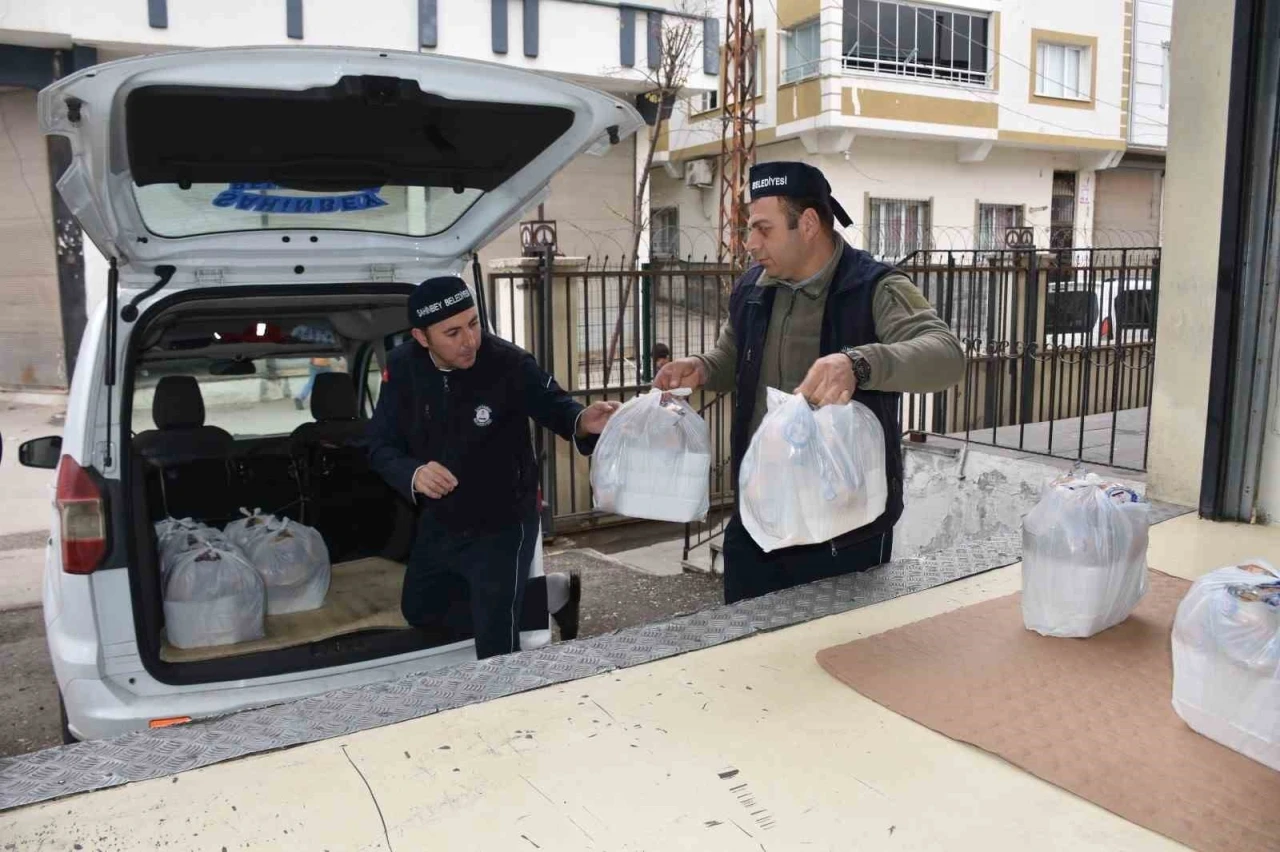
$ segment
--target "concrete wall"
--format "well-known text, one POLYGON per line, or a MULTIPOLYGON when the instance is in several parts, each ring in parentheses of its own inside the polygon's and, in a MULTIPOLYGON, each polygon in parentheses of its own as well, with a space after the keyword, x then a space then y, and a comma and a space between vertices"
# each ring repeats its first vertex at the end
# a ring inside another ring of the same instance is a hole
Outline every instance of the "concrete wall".
MULTIPOLYGON (((308 0, 304 5, 303 40, 287 38, 285 3, 262 0, 223 0, 217 3, 168 2, 168 28, 149 27, 147 0, 42 0, 7 4, 0 26, 0 42, 68 47, 72 42, 107 46, 192 47, 277 44, 346 45, 414 51, 419 49, 418 0, 364 0, 360 5, 340 0, 308 0)), ((636 17, 636 68, 623 70, 620 59, 619 12, 616 8, 555 0, 540 1, 538 57, 525 57, 523 43, 523 3, 508 3, 508 52, 501 56, 492 50, 490 0, 451 0, 437 4, 437 45, 433 51, 449 55, 497 62, 569 76, 639 82, 646 66, 646 19, 643 12, 636 17)), ((697 10, 698 0, 652 0, 651 6, 697 10)), ((702 77, 700 62, 694 71, 702 77)))
MULTIPOLYGON (((966 86, 867 72, 842 70, 841 57, 845 14, 841 0, 825 0, 812 6, 821 9, 822 35, 820 96, 823 115, 815 125, 855 125, 866 131, 958 138, 995 139, 998 133, 1037 134, 1040 144, 1061 146, 1079 140, 1088 149, 1108 140, 1118 141, 1122 135, 1125 11, 1125 0, 1078 0, 1069 4, 1056 0, 975 0, 934 2, 925 5, 997 13, 989 46, 996 61, 991 87, 966 86), (1032 88, 1032 68, 1035 64, 1034 31, 1096 40, 1096 71, 1090 104, 1036 102, 1032 88), (998 104, 998 127, 869 118, 859 115, 858 92, 865 90, 981 104, 998 104), (853 91, 854 116, 840 116, 844 88, 853 91)), ((785 63, 783 35, 773 8, 757 9, 755 20, 764 40, 767 70, 764 96, 757 102, 757 127, 765 130, 777 126, 795 111, 779 108, 798 93, 795 85, 778 89, 779 71, 785 63)), ((676 115, 672 130, 672 150, 712 142, 719 139, 719 121, 692 118, 683 110, 676 115)), ((804 129, 802 121, 780 126, 783 134, 804 129)))
POLYGON ((1130 144, 1148 147, 1164 147, 1168 144, 1169 94, 1167 87, 1168 57, 1163 44, 1171 40, 1172 22, 1174 7, 1174 0, 1137 0, 1135 11, 1131 97, 1130 144))
POLYGON ((34 388, 66 388, 67 382, 52 220, 52 196, 48 170, 46 144, 37 127, 35 92, 19 90, 0 93, 0 195, 5 199, 0 212, 0 314, 0 385, 34 388))
POLYGON ((1049 135, 1073 135, 1116 138, 1121 135, 1121 110, 1123 63, 1123 40, 1125 3, 1121 0, 1023 0, 1019 3, 1001 4, 999 87, 1000 130, 1041 133, 1049 135), (1049 31, 1097 38, 1096 75, 1093 91, 1095 102, 1092 109, 1044 105, 1030 102, 1032 75, 1030 68, 1034 63, 1033 30, 1049 31))
MULTIPOLYGON (((994 148, 986 160, 978 163, 957 163, 953 142, 857 136, 847 159, 842 155, 810 155, 799 141, 790 141, 759 148, 757 161, 804 160, 824 170, 836 196, 855 223, 844 233, 857 247, 865 247, 866 221, 866 197, 932 200, 934 248, 963 250, 973 247, 978 203, 1023 205, 1026 224, 1037 228, 1037 238, 1044 239, 1049 225, 1053 170, 1058 169, 1075 170, 1079 162, 1074 154, 1014 148, 994 148)), ((718 200, 717 192, 690 188, 661 174, 654 182, 654 205, 679 207, 682 232, 705 230, 712 240, 695 233, 698 244, 713 242, 715 231, 718 200)), ((1092 206, 1087 206, 1076 218, 1082 227, 1092 220, 1092 206)))
POLYGON ((1165 195, 1165 236, 1157 333, 1159 341, 1155 366, 1148 473, 1151 492, 1156 498, 1185 505, 1198 504, 1203 456, 1222 201, 1226 118, 1228 109, 1233 5, 1219 0, 1178 0, 1174 11, 1172 57, 1172 95, 1165 195))
MULTIPOLYGON (((636 140, 632 138, 612 147, 604 156, 581 155, 551 180, 550 193, 544 205, 544 216, 558 223, 559 250, 563 255, 599 259, 608 256, 616 261, 621 255, 630 253, 631 239, 630 211, 633 198, 632 189, 636 140)), ((495 238, 480 253, 482 261, 519 257, 521 252, 519 229, 518 225, 495 238)), ((537 219, 537 207, 526 213, 525 219, 537 219)), ((650 128, 644 127, 638 133, 645 134, 650 128)))

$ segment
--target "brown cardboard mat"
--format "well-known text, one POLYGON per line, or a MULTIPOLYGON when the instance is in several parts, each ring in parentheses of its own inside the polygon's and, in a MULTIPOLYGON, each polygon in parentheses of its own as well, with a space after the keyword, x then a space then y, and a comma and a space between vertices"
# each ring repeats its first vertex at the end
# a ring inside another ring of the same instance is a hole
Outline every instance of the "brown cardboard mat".
POLYGON ((818 652, 818 662, 832 675, 875 702, 951 738, 980 747, 1033 774, 1129 820, 1202 852, 1275 852, 1280 849, 1280 774, 1190 730, 1172 710, 1172 661, 1169 637, 1177 605, 1191 584, 1153 570, 1150 590, 1128 621, 1086 640, 1045 638, 1023 628, 1019 594, 988 601, 818 652))
POLYGON ((251 642, 205 648, 179 649, 164 641, 161 648, 161 658, 168 663, 196 662, 280 649, 336 637, 364 630, 408 628, 399 608, 405 565, 388 560, 374 557, 333 565, 330 586, 323 606, 315 610, 265 617, 265 637, 251 642))

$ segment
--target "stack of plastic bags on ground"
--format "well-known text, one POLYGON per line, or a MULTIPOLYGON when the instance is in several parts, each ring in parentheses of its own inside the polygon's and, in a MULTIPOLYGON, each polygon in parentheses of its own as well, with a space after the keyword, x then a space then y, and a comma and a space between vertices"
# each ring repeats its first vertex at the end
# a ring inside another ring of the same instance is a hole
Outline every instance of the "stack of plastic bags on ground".
POLYGON ((595 508, 628 517, 682 523, 704 519, 709 509, 710 433, 706 423, 682 397, 688 392, 665 392, 655 389, 626 403, 609 420, 593 453, 591 480, 595 508))
POLYGON ((189 519, 168 519, 156 524, 161 564, 163 603, 168 641, 177 648, 195 648, 240 643, 263 638, 266 603, 266 584, 238 547, 220 531, 189 519))
POLYGON ((1172 633, 1173 680, 1173 705, 1176 712, 1193 730, 1280 772, 1280 571, 1259 559, 1251 563, 1218 569, 1198 579, 1179 604, 1172 633))
POLYGON ((888 495, 883 426, 869 408, 858 402, 812 408, 802 395, 767 388, 768 411, 747 449, 739 475, 741 520, 746 530, 765 552, 798 545, 821 543, 875 521, 884 511, 888 495))
POLYGON ((166 629, 169 642, 178 648, 197 648, 245 642, 264 637, 264 616, 311 610, 323 605, 329 587, 331 567, 327 548, 318 530, 289 520, 244 510, 246 518, 230 523, 224 532, 191 519, 166 519, 156 524, 166 629))
POLYGON ((263 514, 257 509, 252 514, 242 510, 246 517, 228 524, 226 536, 240 548, 266 583, 267 615, 277 615, 316 609, 323 605, 331 580, 331 565, 327 547, 320 533, 313 528, 285 519, 263 514))
POLYGON ((1149 505, 1131 489, 1090 474, 1084 477, 1069 474, 1051 482, 1023 523, 1022 611, 1026 628, 1048 636, 1085 638, 1125 621, 1148 590, 1146 561, 1149 525, 1149 505))

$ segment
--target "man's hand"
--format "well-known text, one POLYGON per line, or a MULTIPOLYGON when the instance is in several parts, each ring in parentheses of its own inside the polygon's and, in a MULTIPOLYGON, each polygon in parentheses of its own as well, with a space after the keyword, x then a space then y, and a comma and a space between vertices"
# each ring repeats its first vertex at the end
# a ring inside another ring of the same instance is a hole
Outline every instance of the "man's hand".
POLYGON ((684 358, 670 362, 662 367, 653 379, 653 387, 659 390, 666 391, 681 388, 697 389, 707 382, 706 367, 701 360, 694 358, 684 358))
POLYGON ((437 462, 433 461, 417 469, 414 477, 413 486, 415 491, 423 494, 432 499, 439 499, 445 496, 455 489, 458 483, 456 477, 446 468, 437 462))
POLYGON ((802 394, 811 404, 818 406, 849 403, 858 387, 851 360, 842 353, 835 353, 818 359, 810 368, 804 380, 794 392, 802 394))
POLYGON ((577 437, 583 437, 601 434, 610 418, 621 408, 621 403, 614 401, 602 401, 593 403, 583 410, 578 420, 577 437))

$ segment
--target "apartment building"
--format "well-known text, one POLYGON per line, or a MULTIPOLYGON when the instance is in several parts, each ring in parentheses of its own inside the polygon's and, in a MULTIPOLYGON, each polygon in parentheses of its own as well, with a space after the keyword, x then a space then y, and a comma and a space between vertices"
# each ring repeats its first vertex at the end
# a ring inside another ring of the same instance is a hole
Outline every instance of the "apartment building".
MULTIPOLYGON (((692 12, 684 0, 646 0, 641 4, 596 0, 331 0, 43 0, 0 4, 0 178, 6 203, 0 215, 0 386, 65 389, 86 316, 105 294, 106 260, 82 236, 52 187, 68 165, 67 152, 48 146, 36 123, 36 92, 56 78, 92 64, 154 52, 237 45, 334 45, 417 51, 502 63, 572 79, 632 100, 646 92, 664 28, 683 22, 710 45, 720 44, 720 20, 692 12)), ((599 157, 583 156, 552 182, 542 215, 560 223, 559 246, 566 255, 619 255, 630 248, 630 210, 649 142, 642 134, 599 157)), ((690 84, 701 89, 714 89, 719 56, 714 49, 692 64, 690 84)), ((520 235, 515 227, 485 248, 482 260, 520 255, 520 235)))
MULTIPOLYGON (((757 160, 804 159, 822 168, 854 222, 845 234, 851 242, 882 257, 898 259, 920 249, 1001 249, 1008 227, 1033 227, 1038 246, 1151 246, 1159 241, 1159 192, 1167 121, 1170 0, 972 0, 921 3, 908 0, 769 0, 755 5, 755 95, 757 160)), ((676 106, 669 132, 659 141, 662 172, 654 177, 653 197, 656 251, 685 256, 714 255, 718 205, 714 165, 720 149, 722 86, 697 93, 676 106), (659 242, 658 228, 679 237, 659 242)))

